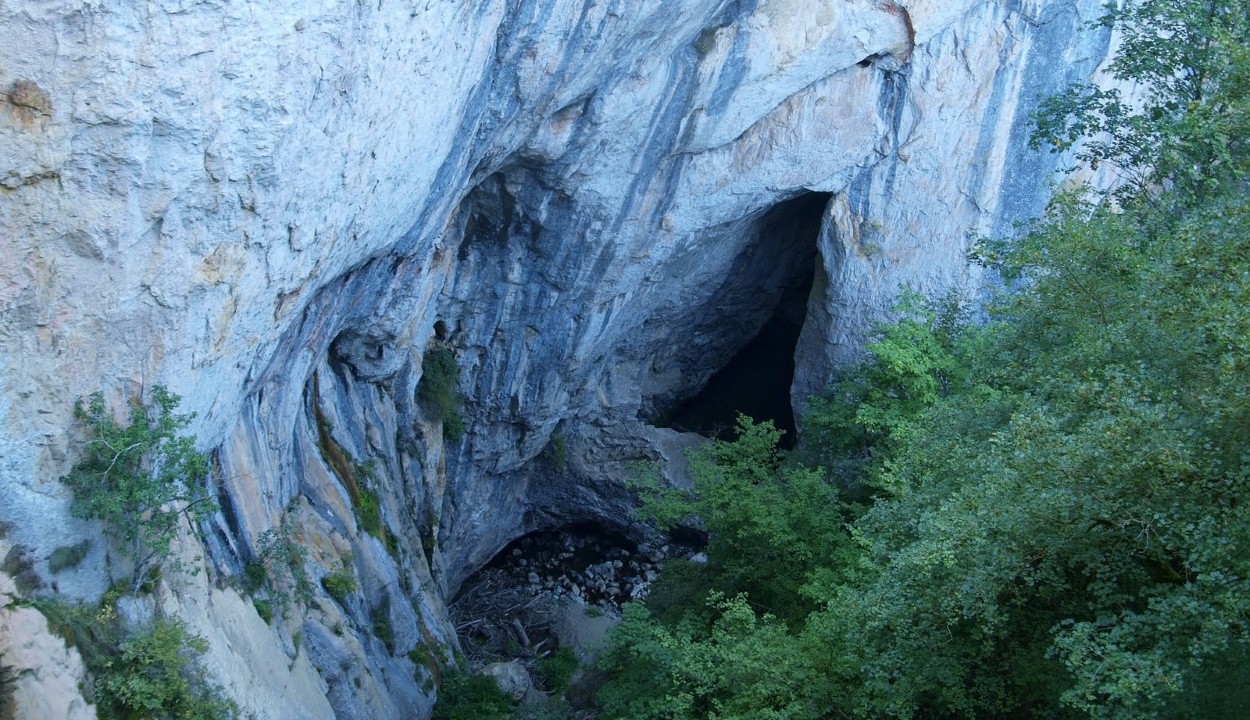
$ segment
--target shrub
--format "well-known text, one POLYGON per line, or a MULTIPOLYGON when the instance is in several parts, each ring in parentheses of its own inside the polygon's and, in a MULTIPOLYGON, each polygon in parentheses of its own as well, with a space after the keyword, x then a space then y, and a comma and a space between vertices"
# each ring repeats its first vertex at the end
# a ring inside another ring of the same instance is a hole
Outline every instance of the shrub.
POLYGON ((418 400, 426 411, 443 422, 445 438, 453 441, 458 440, 464 432, 464 424, 460 409, 461 402, 456 390, 459 371, 454 352, 448 347, 441 345, 432 345, 426 352, 423 359, 423 374, 417 390, 418 400))
POLYGON ((389 619, 390 595, 384 595, 379 603, 371 609, 373 635, 383 642, 389 654, 394 655, 394 633, 389 619))
POLYGON ((232 720, 238 716, 236 705, 222 697, 220 688, 211 682, 197 657, 207 650, 207 641, 189 633, 176 618, 158 617, 147 625, 129 632, 124 629, 113 607, 118 593, 110 591, 99 608, 46 599, 31 603, 44 614, 52 631, 77 648, 94 678, 90 694, 101 720, 155 720, 159 718, 185 718, 189 720, 232 720))
POLYGON ((322 584, 327 593, 340 605, 344 605, 347 596, 356 591, 358 586, 353 575, 345 569, 330 574, 322 579, 322 584))
POLYGON ((549 692, 561 693, 567 689, 572 678, 579 666, 578 658, 572 649, 568 647, 562 647, 547 657, 540 659, 537 664, 538 674, 542 681, 542 687, 549 692))
POLYGON ((123 555, 135 562, 130 585, 134 591, 151 582, 170 553, 170 543, 177 533, 180 519, 185 516, 193 525, 207 518, 216 506, 205 485, 209 469, 207 457, 195 450, 193 438, 179 435, 195 415, 174 413, 181 399, 161 386, 154 386, 149 404, 132 403, 128 425, 118 424, 100 392, 76 404, 75 416, 89 434, 82 458, 62 480, 75 491, 71 510, 76 516, 103 521, 105 534, 117 543, 123 555))
POLYGON ((313 596, 313 586, 308 577, 305 565, 307 550, 295 541, 293 527, 285 516, 279 526, 266 531, 260 536, 258 557, 244 569, 244 588, 250 592, 255 592, 263 588, 267 589, 279 606, 284 610, 292 597, 301 602, 309 602, 313 596))
POLYGON ((384 540, 383 524, 381 513, 380 501, 377 493, 370 489, 362 488, 359 493, 359 499, 356 509, 360 524, 367 533, 384 540))
POLYGON ((267 624, 272 622, 274 615, 274 611, 272 602, 268 600, 257 599, 253 598, 253 604, 258 614, 267 624))
POLYGON ((28 546, 19 544, 12 547, 0 565, 0 570, 12 577, 19 592, 25 595, 43 588, 45 584, 35 569, 33 560, 30 556, 32 549, 28 546))
POLYGON ((189 634, 177 619, 157 618, 147 627, 126 637, 118 646, 119 654, 112 662, 97 672, 95 688, 97 709, 103 717, 130 718, 185 718, 189 720, 214 720, 237 717, 237 707, 220 695, 220 689, 211 684, 196 657, 207 650, 207 643, 203 638, 189 634))
POLYGON ((433 711, 432 720, 502 720, 507 717, 511 709, 511 703, 492 678, 480 675, 453 675, 446 678, 439 689, 439 695, 433 711))

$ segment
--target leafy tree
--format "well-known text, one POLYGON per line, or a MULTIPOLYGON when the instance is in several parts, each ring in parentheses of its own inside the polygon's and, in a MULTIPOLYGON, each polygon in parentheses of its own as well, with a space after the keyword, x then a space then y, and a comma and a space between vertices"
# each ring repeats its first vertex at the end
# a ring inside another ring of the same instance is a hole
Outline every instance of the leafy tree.
POLYGON ((156 385, 151 391, 149 404, 132 403, 127 426, 119 425, 100 392, 75 406, 75 415, 89 435, 80 460, 62 480, 75 491, 71 512, 80 517, 103 520, 105 533, 116 542, 122 554, 134 563, 131 584, 135 592, 156 578, 162 562, 169 558, 171 542, 183 517, 193 524, 206 519, 215 509, 215 502, 205 486, 209 468, 206 456, 196 451, 192 437, 178 435, 191 421, 195 414, 176 414, 179 397, 156 385))
POLYGON ((1115 79, 1138 86, 1144 95, 1137 103, 1115 88, 1106 89, 1088 84, 1076 85, 1043 103, 1032 143, 1061 151, 1078 146, 1077 158, 1097 168, 1102 162, 1114 165, 1128 182, 1118 196, 1127 201, 1159 200, 1156 188, 1168 186, 1166 210, 1212 194, 1226 183, 1241 181, 1250 167, 1247 139, 1250 135, 1250 15, 1241 0, 1133 0, 1120 7, 1110 2, 1097 25, 1120 28, 1123 41, 1109 70, 1115 79))
MULTIPOLYGON (((692 494, 673 489, 661 490, 653 476, 640 484, 648 517, 671 527, 687 517, 697 517, 708 534, 708 585, 726 593, 743 594, 751 603, 781 618, 801 620, 813 607, 801 590, 817 569, 840 565, 850 536, 836 519, 843 508, 838 489, 826 480, 821 470, 790 466, 783 468, 778 446, 782 433, 769 421, 757 424, 745 416, 739 416, 735 441, 713 440, 690 456, 689 472, 695 484, 692 494)), ((704 597, 691 597, 688 610, 702 608, 704 597)))
POLYGON ((827 468, 846 486, 867 481, 874 467, 887 456, 891 442, 906 436, 909 427, 929 406, 949 395, 963 383, 965 370, 960 354, 978 351, 968 346, 973 337, 967 333, 967 313, 956 294, 940 302, 930 302, 906 288, 896 308, 897 320, 877 327, 877 339, 866 346, 867 357, 826 392, 810 399, 803 421, 804 439, 801 450, 807 463, 827 468))
POLYGON ((813 720, 822 716, 808 699, 809 689, 816 680, 788 629, 771 615, 758 616, 742 596, 729 599, 714 594, 708 604, 716 619, 706 628, 686 620, 671 628, 654 621, 647 609, 637 604, 626 605, 623 621, 609 637, 607 650, 599 665, 615 675, 614 681, 602 688, 597 698, 604 711, 602 717, 636 720, 700 720, 713 717, 723 720, 813 720))

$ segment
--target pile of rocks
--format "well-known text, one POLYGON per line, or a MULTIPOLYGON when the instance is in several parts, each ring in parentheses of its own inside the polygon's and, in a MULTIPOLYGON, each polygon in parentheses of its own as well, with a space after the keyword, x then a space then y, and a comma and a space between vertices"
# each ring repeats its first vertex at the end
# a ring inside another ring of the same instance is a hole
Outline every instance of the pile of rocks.
POLYGON ((548 594, 558 597, 568 596, 607 610, 618 610, 621 602, 646 597, 650 583, 657 578, 662 563, 670 557, 688 555, 684 548, 668 544, 653 547, 646 545, 636 546, 614 538, 563 531, 553 531, 530 535, 516 542, 492 562, 491 568, 508 575, 534 595, 548 594))
POLYGON ((556 629, 571 606, 591 617, 619 618, 621 603, 646 597, 664 562, 672 558, 701 559, 697 548, 674 542, 636 545, 623 538, 592 529, 575 528, 531 534, 512 543, 462 585, 460 593, 449 607, 467 657, 476 664, 515 659, 530 662, 551 652, 560 644, 556 629))

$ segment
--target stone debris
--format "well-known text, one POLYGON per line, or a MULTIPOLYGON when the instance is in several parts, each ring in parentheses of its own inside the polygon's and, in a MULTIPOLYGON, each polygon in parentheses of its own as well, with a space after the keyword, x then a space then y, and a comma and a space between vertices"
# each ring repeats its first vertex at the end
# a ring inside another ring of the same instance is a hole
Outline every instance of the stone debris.
POLYGON ((466 581, 450 609, 467 656, 478 663, 503 658, 543 657, 559 647, 554 628, 564 608, 571 603, 606 617, 619 617, 622 603, 647 597, 651 584, 657 579, 664 562, 673 557, 692 558, 700 550, 675 543, 639 546, 618 536, 587 530, 566 529, 531 534, 514 542, 485 567, 466 581))

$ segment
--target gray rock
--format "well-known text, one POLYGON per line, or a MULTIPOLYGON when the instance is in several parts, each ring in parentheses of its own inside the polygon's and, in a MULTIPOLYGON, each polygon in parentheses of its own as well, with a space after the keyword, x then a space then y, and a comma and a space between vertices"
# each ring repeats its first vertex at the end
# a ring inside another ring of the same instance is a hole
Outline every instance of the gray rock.
POLYGON ((494 680, 500 690, 514 702, 519 702, 524 699, 527 693, 532 687, 532 682, 528 672, 523 665, 515 661, 490 663, 481 669, 480 674, 490 677, 494 680))

